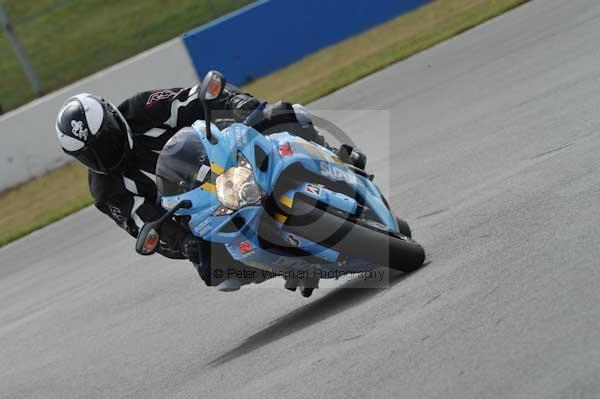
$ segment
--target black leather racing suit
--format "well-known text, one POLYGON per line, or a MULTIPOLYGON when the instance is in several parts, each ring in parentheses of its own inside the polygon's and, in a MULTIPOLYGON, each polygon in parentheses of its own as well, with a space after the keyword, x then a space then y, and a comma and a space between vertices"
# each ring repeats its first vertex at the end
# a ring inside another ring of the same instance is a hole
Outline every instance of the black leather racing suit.
MULTIPOLYGON (((118 108, 128 123, 133 133, 133 154, 124 173, 104 175, 89 171, 89 186, 97 208, 110 217, 133 237, 137 237, 139 231, 145 222, 153 221, 165 212, 158 202, 155 171, 159 153, 167 141, 182 127, 189 126, 198 119, 205 119, 201 102, 197 98, 198 85, 190 88, 176 88, 142 92, 124 101, 118 108)), ((289 103, 280 102, 268 107, 259 128, 260 131, 289 130, 310 140, 321 141, 313 127, 299 124, 292 107, 289 103), (286 126, 278 130, 275 126, 286 126)), ((218 117, 240 122, 261 103, 256 98, 228 87, 213 108, 223 110, 218 117)), ((183 259, 182 246, 184 238, 190 233, 187 229, 173 221, 168 221, 161 226, 159 253, 170 258, 183 259)))

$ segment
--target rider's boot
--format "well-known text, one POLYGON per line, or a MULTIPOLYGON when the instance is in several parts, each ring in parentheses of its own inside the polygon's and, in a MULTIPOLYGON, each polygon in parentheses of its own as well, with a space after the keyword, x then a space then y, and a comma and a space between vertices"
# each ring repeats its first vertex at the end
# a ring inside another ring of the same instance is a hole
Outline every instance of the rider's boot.
MULTIPOLYGON (((293 125, 290 129, 292 133, 309 141, 312 141, 329 149, 335 153, 339 157, 342 162, 349 164, 364 171, 367 159, 365 154, 352 146, 343 143, 339 149, 329 145, 326 141, 324 137, 313 124, 309 117, 301 122, 299 119, 299 123, 293 125)), ((299 113, 296 109, 296 117, 298 118, 299 113)))
POLYGON ((336 152, 341 161, 352 165, 359 169, 364 170, 365 168, 367 159, 364 153, 358 149, 346 144, 342 144, 340 148, 336 152))
POLYGON ((302 279, 299 281, 300 291, 301 295, 306 298, 311 296, 314 290, 314 289, 318 288, 320 277, 315 277, 317 278, 306 278, 302 279))
POLYGON ((299 283, 297 278, 286 278, 284 287, 289 290, 292 291, 296 291, 297 288, 299 283))
POLYGON ((366 154, 354 147, 346 144, 342 144, 339 149, 337 149, 329 144, 325 141, 323 136, 315 130, 316 142, 334 152, 342 162, 349 164, 359 169, 364 170, 366 166, 367 159, 366 154))

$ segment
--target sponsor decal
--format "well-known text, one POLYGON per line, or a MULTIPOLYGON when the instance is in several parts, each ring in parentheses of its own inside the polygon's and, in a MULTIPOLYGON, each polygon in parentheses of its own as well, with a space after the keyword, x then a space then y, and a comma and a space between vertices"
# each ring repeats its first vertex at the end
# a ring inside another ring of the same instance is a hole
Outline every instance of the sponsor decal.
POLYGON ((329 178, 339 181, 344 181, 348 183, 353 185, 357 184, 357 179, 355 174, 339 166, 321 160, 320 165, 320 170, 322 175, 329 178))
POLYGON ((196 180, 200 182, 204 182, 207 175, 210 171, 212 169, 208 166, 204 164, 200 167, 200 168, 197 174, 196 180))
POLYGON ((237 125, 233 127, 233 135, 235 146, 240 147, 241 147, 245 146, 248 142, 248 137, 246 127, 238 126, 237 125))
POLYGON ((163 208, 167 209, 171 209, 179 202, 177 199, 173 198, 162 198, 161 200, 161 204, 163 208))
POLYGON ((284 143, 279 146, 279 152, 281 156, 289 156, 293 155, 293 150, 291 145, 289 144, 291 143, 284 143))
POLYGON ((204 236, 209 233, 212 229, 213 227, 212 222, 212 218, 208 217, 196 226, 194 227, 194 231, 200 236, 204 236))
POLYGON ((148 108, 163 100, 166 100, 174 98, 181 93, 182 90, 181 90, 177 92, 174 91, 169 89, 164 89, 166 90, 161 90, 153 92, 149 97, 146 103, 145 107, 148 108))
POLYGON ((297 248, 301 246, 301 241, 292 234, 291 233, 286 236, 286 241, 292 246, 297 248))
POLYGON ((320 190, 321 190, 319 186, 316 186, 311 184, 307 184, 305 187, 305 192, 318 196, 320 196, 321 192, 320 190))
POLYGON ((248 241, 242 241, 239 245, 239 249, 241 254, 244 256, 248 256, 253 254, 257 251, 253 248, 252 244, 248 241))
POLYGON ((109 204, 108 206, 114 220, 123 228, 127 227, 127 222, 126 218, 122 215, 121 209, 115 206, 109 204))
POLYGON ((78 121, 72 120, 71 123, 72 130, 72 134, 76 137, 84 141, 87 141, 88 137, 89 131, 88 129, 84 127, 83 121, 78 121))

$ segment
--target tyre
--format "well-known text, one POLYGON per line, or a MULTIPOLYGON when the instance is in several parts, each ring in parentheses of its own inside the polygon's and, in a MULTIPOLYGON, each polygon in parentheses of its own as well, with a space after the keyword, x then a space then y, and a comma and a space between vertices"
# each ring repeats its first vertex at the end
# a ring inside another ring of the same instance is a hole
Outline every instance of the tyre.
POLYGON ((401 235, 385 230, 379 223, 359 220, 347 220, 340 216, 299 201, 294 204, 293 213, 285 223, 285 230, 339 252, 341 256, 356 259, 363 259, 376 265, 387 267, 405 272, 409 272, 417 269, 423 265, 425 258, 425 251, 421 245, 405 234, 401 235))

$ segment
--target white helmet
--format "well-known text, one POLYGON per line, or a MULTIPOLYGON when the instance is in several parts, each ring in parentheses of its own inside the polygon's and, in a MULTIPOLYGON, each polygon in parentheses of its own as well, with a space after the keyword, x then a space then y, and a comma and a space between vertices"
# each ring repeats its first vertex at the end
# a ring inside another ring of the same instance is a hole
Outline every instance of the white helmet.
POLYGON ((62 107, 58 114, 56 125, 57 135, 64 152, 74 157, 91 169, 99 173, 108 173, 123 170, 126 166, 127 160, 132 152, 133 142, 130 128, 122 115, 114 105, 102 98, 87 93, 83 93, 70 98, 62 107))

